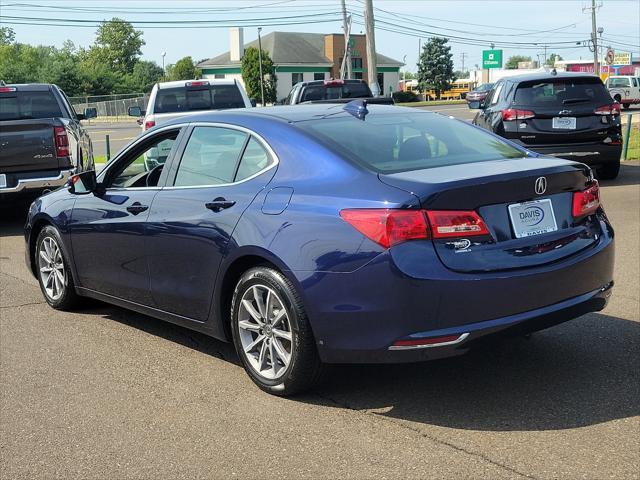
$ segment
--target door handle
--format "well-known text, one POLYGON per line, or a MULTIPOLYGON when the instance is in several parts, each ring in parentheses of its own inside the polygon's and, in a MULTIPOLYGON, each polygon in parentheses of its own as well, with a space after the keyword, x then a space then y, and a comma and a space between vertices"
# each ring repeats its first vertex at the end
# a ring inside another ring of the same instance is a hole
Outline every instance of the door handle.
POLYGON ((143 205, 138 202, 134 202, 133 204, 127 207, 126 206, 126 210, 134 215, 136 215, 147 210, 149 208, 147 205, 143 205))
POLYGON ((210 202, 205 203, 205 207, 215 212, 218 212, 224 209, 230 208, 235 205, 236 201, 228 201, 222 197, 218 197, 210 202))

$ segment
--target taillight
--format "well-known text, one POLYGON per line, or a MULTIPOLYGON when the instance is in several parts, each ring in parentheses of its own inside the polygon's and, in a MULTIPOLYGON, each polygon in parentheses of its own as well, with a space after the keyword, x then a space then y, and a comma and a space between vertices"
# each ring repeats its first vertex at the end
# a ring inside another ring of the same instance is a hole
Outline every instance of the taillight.
POLYGON ((145 121, 144 126, 144 130, 147 130, 155 126, 156 124, 154 119, 153 118, 145 121))
POLYGON ((429 234, 426 219, 422 210, 364 209, 346 209, 339 212, 342 218, 367 237, 385 248, 408 240, 429 238, 429 234))
POLYGON ((576 218, 591 214, 597 210, 600 206, 599 187, 598 182, 594 180, 594 184, 585 190, 573 193, 573 200, 572 213, 574 218, 576 218))
POLYGON ((69 146, 68 135, 65 127, 59 126, 54 126, 54 136, 56 152, 56 157, 66 157, 70 155, 69 146))
POLYGON ((186 85, 187 87, 204 86, 208 86, 210 83, 207 81, 190 81, 192 82, 187 82, 186 85))
POLYGON ((616 102, 612 104, 604 105, 599 107, 594 110, 594 113, 600 115, 619 115, 621 112, 620 104, 616 102))
POLYGON ((533 111, 509 108, 509 109, 502 110, 502 118, 504 121, 521 120, 529 119, 535 117, 535 113, 533 111))
POLYGON ((0 93, 4 93, 15 92, 17 89, 15 87, 11 87, 3 86, 5 87, 0 87, 0 93))
POLYGON ((490 233, 485 223, 479 215, 474 211, 426 211, 429 221, 433 238, 445 238, 466 236, 489 235, 490 233))
POLYGON ((345 84, 344 80, 340 79, 331 79, 329 80, 325 80, 324 83, 325 86, 336 86, 343 85, 345 84))

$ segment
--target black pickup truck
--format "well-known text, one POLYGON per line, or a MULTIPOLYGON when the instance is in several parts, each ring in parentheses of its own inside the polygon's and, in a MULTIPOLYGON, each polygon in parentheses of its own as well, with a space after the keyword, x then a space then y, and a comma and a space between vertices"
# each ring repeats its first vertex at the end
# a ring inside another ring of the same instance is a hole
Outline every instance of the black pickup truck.
POLYGON ((300 82, 294 85, 288 96, 278 103, 282 105, 292 105, 308 103, 347 103, 355 99, 366 99, 368 104, 394 104, 393 98, 387 97, 374 97, 368 85, 362 80, 324 80, 300 82))
POLYGON ((94 168, 92 144, 88 134, 81 124, 79 120, 95 117, 96 109, 86 109, 83 114, 77 114, 63 91, 55 85, 47 84, 19 84, 7 85, 0 82, 0 200, 5 201, 25 195, 37 195, 65 184, 72 174, 94 168))

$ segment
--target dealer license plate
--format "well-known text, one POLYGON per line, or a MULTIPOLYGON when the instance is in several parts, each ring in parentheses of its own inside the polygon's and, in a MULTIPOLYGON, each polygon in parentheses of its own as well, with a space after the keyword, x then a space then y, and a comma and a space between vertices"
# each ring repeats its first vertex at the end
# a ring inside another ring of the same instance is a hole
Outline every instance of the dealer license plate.
POLYGON ((553 117, 552 122, 552 127, 555 129, 563 129, 576 130, 576 117, 553 117))
POLYGON ((542 199, 523 203, 508 205, 509 213, 514 232, 517 238, 522 238, 552 232, 558 229, 556 222, 551 199, 542 199))

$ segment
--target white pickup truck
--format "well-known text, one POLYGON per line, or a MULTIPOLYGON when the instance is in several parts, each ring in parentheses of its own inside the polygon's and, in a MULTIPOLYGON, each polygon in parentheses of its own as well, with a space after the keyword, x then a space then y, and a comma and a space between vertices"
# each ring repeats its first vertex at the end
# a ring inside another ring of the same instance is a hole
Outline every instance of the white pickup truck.
POLYGON ((195 114, 210 110, 249 108, 253 106, 241 84, 235 80, 183 80, 155 84, 151 92, 146 111, 142 110, 138 106, 129 107, 128 114, 140 118, 140 123, 143 131, 182 116, 195 114))
POLYGON ((612 98, 623 106, 623 108, 628 109, 631 104, 636 104, 640 103, 640 77, 630 76, 619 76, 610 76, 606 79, 605 86, 609 91, 612 98))

